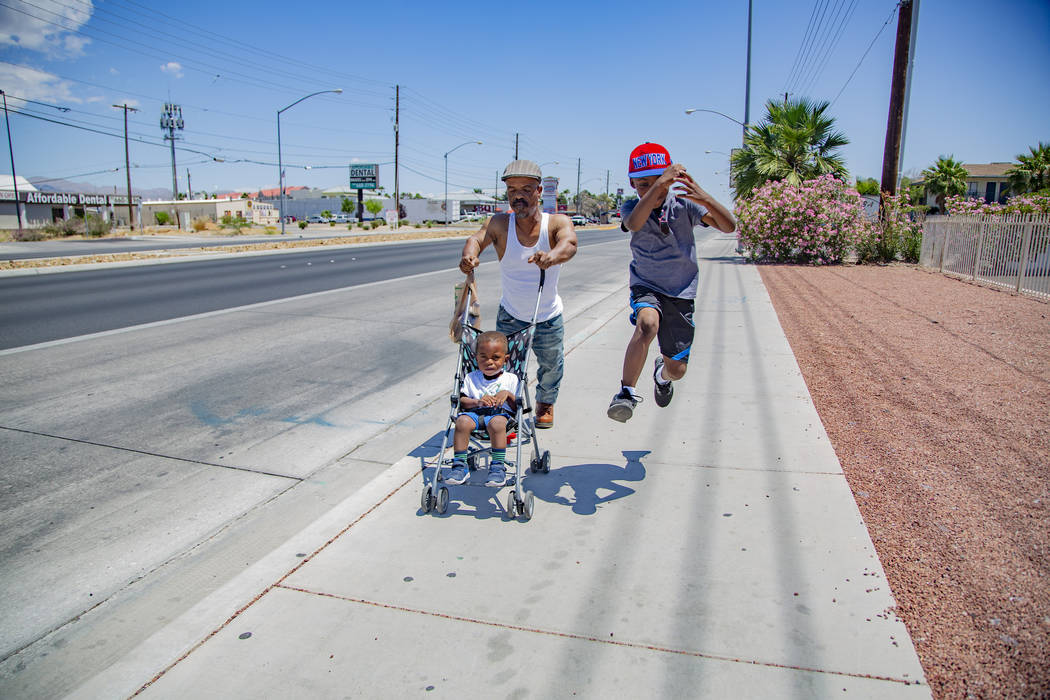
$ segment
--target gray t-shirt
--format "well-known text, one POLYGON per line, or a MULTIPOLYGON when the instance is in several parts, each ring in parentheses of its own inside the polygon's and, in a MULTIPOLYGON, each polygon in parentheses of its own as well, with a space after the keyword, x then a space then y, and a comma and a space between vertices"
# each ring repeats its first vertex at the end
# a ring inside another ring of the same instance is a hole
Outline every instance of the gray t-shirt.
MULTIPOLYGON (((676 197, 669 208, 667 222, 670 232, 663 234, 659 223, 662 207, 655 209, 639 231, 632 233, 630 244, 633 258, 630 267, 630 284, 644 286, 670 297, 692 299, 696 297, 698 282, 698 268, 695 236, 693 232, 694 226, 708 226, 701 219, 709 212, 705 207, 685 199, 676 197)), ((631 200, 621 205, 622 221, 626 220, 640 200, 631 200)))

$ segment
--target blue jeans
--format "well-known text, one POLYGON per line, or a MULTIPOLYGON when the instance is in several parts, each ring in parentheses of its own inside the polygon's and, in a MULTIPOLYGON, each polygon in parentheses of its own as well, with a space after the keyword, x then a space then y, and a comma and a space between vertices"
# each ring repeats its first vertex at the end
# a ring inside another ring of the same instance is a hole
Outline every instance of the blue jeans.
MULTIPOLYGON (((548 320, 537 323, 531 347, 538 366, 536 374, 537 380, 536 401, 551 404, 556 402, 563 374, 564 364, 563 339, 564 333, 563 316, 560 314, 548 320)), ((500 305, 497 318, 497 329, 504 334, 510 334, 530 326, 529 322, 515 318, 500 305)))

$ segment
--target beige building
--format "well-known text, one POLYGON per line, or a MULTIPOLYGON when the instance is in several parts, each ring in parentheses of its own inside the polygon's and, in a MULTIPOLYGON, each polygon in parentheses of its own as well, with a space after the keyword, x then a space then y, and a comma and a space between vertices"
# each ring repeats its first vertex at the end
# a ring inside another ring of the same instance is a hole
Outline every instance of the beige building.
MULTIPOLYGON (((1007 162, 995 162, 987 164, 962 164, 968 173, 966 197, 975 199, 979 198, 987 202, 1004 202, 1009 194, 1007 171, 1014 167, 1015 163, 1007 162)), ((936 197, 928 193, 926 201, 927 206, 936 206, 936 197)), ((917 180, 914 184, 922 184, 924 180, 917 180)))
POLYGON ((157 212, 164 212, 172 224, 178 223, 179 228, 190 228, 194 219, 203 218, 209 221, 219 223, 225 217, 240 218, 257 225, 277 225, 279 220, 277 207, 272 203, 243 198, 229 199, 212 199, 142 202, 142 221, 147 225, 157 224, 157 212))

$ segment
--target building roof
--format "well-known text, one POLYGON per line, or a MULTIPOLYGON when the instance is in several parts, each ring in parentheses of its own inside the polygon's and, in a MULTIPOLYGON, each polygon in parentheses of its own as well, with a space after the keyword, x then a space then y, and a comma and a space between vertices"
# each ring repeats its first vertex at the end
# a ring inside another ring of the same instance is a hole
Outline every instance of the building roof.
POLYGON ((988 164, 964 164, 963 166, 968 172, 972 178, 1005 177, 1008 170, 1014 167, 1015 164, 1010 162, 996 162, 988 164))
MULTIPOLYGON (((36 187, 22 176, 17 176, 17 185, 20 191, 38 191, 36 187)), ((0 174, 0 189, 5 190, 12 190, 14 187, 14 183, 11 175, 0 174)))

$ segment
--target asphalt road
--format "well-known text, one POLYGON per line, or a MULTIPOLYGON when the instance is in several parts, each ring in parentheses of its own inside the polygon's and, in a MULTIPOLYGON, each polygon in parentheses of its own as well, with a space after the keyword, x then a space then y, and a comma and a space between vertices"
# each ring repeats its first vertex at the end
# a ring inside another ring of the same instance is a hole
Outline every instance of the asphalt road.
MULTIPOLYGON (((381 245, 357 246, 337 249, 323 248, 273 255, 244 255, 217 260, 148 265, 42 275, 0 277, 0 349, 9 349, 181 317, 375 282, 455 267, 463 244, 461 239, 381 245)), ((626 237, 619 230, 587 231, 580 234, 581 247, 626 237)), ((486 250, 482 260, 494 259, 494 253, 486 250)))

